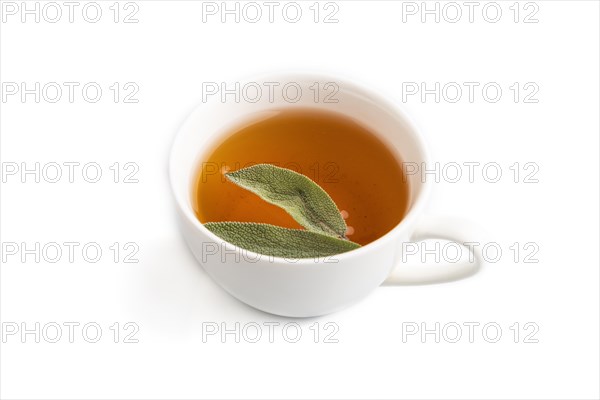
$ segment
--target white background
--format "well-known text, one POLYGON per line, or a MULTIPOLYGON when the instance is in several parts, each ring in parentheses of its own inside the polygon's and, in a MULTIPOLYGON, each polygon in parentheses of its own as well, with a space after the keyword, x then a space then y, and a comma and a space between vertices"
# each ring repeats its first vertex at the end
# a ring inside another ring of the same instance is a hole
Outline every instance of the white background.
POLYGON ((103 14, 98 24, 85 22, 78 7, 70 24, 66 15, 57 24, 5 14, 1 29, 1 79, 3 83, 98 82, 104 94, 96 104, 85 101, 78 90, 73 104, 65 97, 55 104, 14 95, 1 103, 1 155, 4 171, 8 163, 97 162, 104 168, 101 181, 91 185, 76 175, 75 182, 21 182, 20 175, 6 177, 1 194, 2 243, 98 242, 105 252, 98 263, 62 259, 55 264, 9 254, 1 269, 1 319, 5 330, 9 325, 78 322, 73 343, 69 343, 66 326, 58 343, 36 342, 34 335, 2 335, 0 389, 1 398, 192 398, 215 397, 490 398, 599 398, 599 114, 599 4, 594 1, 539 1, 526 10, 521 2, 519 22, 514 22, 513 2, 498 2, 503 14, 496 24, 482 18, 483 2, 475 10, 473 23, 468 21, 468 9, 459 2, 463 15, 457 24, 418 15, 403 15, 403 2, 338 1, 337 23, 314 23, 309 1, 300 3, 304 14, 298 23, 285 22, 278 7, 273 22, 220 21, 218 14, 203 23, 201 1, 137 1, 137 23, 113 23, 112 1, 100 2, 103 14), (438 285, 405 287, 383 286, 359 304, 333 315, 298 321, 261 313, 235 300, 213 283, 191 256, 177 231, 166 171, 168 149, 183 119, 202 101, 202 82, 232 82, 252 74, 291 68, 329 72, 352 78, 390 93, 418 123, 430 144, 435 162, 498 162, 504 175, 498 183, 488 183, 477 174, 474 182, 436 183, 430 212, 467 217, 486 227, 504 251, 501 259, 468 280, 438 285), (429 88, 451 82, 497 82, 504 91, 498 103, 487 102, 476 89, 473 103, 466 96, 456 103, 417 95, 401 101, 405 82, 426 82, 429 88), (273 344, 263 337, 259 344, 214 336, 202 341, 202 327, 207 321, 221 324, 279 322, 273 344), (402 339, 403 326, 411 322, 432 328, 454 322, 465 328, 458 343, 415 335, 402 339), (136 242, 138 264, 114 263, 109 245, 136 242), (113 183, 110 164, 136 162, 138 183, 113 183), (113 82, 138 84, 137 103, 113 102, 113 82), (537 183, 514 183, 511 164, 537 163, 537 183), (525 263, 523 250, 515 263, 511 244, 536 243, 538 263, 525 263), (510 85, 537 84, 536 103, 525 103, 523 91, 515 103, 510 85), (81 334, 82 324, 98 323, 104 332, 98 343, 88 343, 81 334), (297 321, 304 336, 295 344, 283 339, 281 326, 297 321), (489 344, 480 328, 488 322, 502 327, 502 338, 489 344), (124 323, 137 323, 136 343, 123 343, 124 323), (324 343, 324 323, 337 323, 336 343, 324 343), (527 321, 539 327, 534 343, 524 343, 527 321), (465 322, 480 323, 471 344, 465 322), (118 321, 122 332, 117 344, 109 327, 118 321), (317 344, 309 327, 318 321, 321 333, 317 344), (523 23, 524 17, 536 8, 537 23, 523 23), (511 325, 520 323, 517 344, 511 325))

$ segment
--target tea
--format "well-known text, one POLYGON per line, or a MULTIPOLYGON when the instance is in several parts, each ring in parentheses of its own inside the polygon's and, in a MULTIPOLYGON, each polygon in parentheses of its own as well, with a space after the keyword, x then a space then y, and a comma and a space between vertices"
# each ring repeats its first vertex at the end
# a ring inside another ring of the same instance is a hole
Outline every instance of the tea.
POLYGON ((348 227, 346 234, 349 240, 365 245, 384 235, 400 222, 408 209, 409 189, 408 182, 404 178, 400 159, 376 136, 368 129, 345 115, 311 109, 284 109, 275 111, 266 118, 261 118, 231 130, 220 143, 207 154, 199 169, 193 199, 196 215, 201 222, 239 221, 244 222, 260 222, 290 228, 303 229, 298 223, 282 209, 237 186, 224 177, 225 173, 261 163, 271 164, 296 171, 309 177, 326 191, 341 211, 348 227))

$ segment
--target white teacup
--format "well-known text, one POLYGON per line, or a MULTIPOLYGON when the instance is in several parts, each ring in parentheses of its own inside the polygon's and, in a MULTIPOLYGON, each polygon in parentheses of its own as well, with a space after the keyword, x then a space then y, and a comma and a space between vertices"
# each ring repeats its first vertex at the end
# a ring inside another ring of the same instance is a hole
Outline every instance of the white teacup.
MULTIPOLYGON (((377 134, 405 163, 428 164, 429 158, 422 136, 398 106, 369 89, 348 81, 319 74, 274 74, 249 81, 239 86, 239 93, 215 93, 216 85, 208 86, 211 99, 192 112, 178 133, 170 153, 170 178, 184 237, 194 255, 211 277, 236 298, 260 310, 279 315, 293 317, 319 316, 339 310, 363 298, 384 282, 407 284, 418 284, 454 280, 471 275, 481 266, 483 259, 475 246, 473 256, 468 261, 424 266, 408 266, 400 263, 403 249, 402 243, 437 238, 466 243, 481 240, 477 232, 463 221, 445 218, 433 218, 422 215, 432 184, 422 180, 420 174, 408 175, 410 187, 409 210, 403 219, 388 233, 371 243, 350 252, 320 259, 287 260, 282 258, 262 256, 226 243, 204 227, 195 215, 193 207, 193 194, 199 166, 208 149, 214 146, 226 131, 244 121, 251 121, 269 116, 274 110, 290 107, 307 107, 333 111, 347 115, 377 134)), ((226 90, 237 90, 231 84, 226 90)))

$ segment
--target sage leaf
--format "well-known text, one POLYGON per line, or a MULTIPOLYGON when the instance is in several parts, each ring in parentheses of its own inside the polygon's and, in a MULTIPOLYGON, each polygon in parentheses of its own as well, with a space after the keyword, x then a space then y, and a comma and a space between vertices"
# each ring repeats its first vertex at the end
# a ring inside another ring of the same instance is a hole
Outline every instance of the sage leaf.
POLYGON ((203 225, 222 239, 239 247, 263 255, 297 259, 304 258, 314 258, 334 255, 346 252, 360 247, 360 245, 350 241, 337 238, 323 234, 306 230, 284 228, 268 224, 244 222, 208 222, 203 225))
POLYGON ((297 222, 308 230, 346 239, 347 226, 336 205, 328 194, 319 186, 308 177, 291 170, 267 164, 258 164, 253 166, 224 174, 228 179, 240 186, 256 194, 266 201, 282 208, 290 214, 297 222))

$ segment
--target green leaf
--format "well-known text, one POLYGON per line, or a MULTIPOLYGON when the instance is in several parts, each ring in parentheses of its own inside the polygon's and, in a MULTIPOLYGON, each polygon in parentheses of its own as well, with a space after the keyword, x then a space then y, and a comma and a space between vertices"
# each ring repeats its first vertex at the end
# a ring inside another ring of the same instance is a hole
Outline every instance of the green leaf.
POLYGON ((350 241, 336 238, 328 235, 304 230, 284 228, 262 223, 232 222, 209 222, 204 224, 209 230, 224 240, 237 246, 263 255, 290 258, 312 258, 328 256, 346 252, 360 247, 360 245, 350 241))
POLYGON ((346 238, 346 224, 333 200, 324 190, 309 178, 294 171, 267 164, 259 164, 225 174, 228 179, 240 186, 256 194, 266 201, 282 208, 286 211, 301 225, 309 230, 337 237, 346 238))

